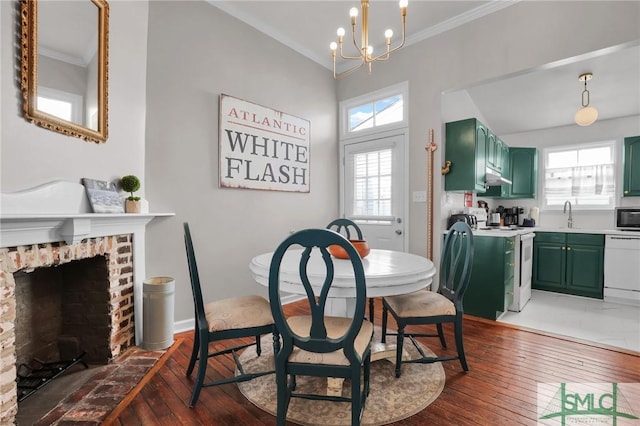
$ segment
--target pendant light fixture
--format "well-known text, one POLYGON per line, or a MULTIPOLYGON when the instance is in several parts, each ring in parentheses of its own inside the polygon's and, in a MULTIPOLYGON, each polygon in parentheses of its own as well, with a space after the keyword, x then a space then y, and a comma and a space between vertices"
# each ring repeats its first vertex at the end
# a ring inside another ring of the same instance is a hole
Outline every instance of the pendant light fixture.
POLYGON ((578 125, 583 126, 587 126, 593 124, 596 120, 598 116, 598 111, 593 107, 589 106, 590 100, 590 94, 587 88, 587 81, 593 77, 592 73, 584 73, 579 76, 579 81, 584 82, 584 89, 582 93, 582 107, 576 112, 575 117, 575 121, 578 125))

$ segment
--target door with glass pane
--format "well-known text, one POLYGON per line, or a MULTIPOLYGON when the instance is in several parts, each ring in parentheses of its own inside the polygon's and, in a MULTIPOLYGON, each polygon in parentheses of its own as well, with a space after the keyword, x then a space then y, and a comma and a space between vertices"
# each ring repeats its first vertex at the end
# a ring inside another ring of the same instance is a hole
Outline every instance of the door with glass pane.
POLYGON ((345 143, 343 155, 342 191, 343 195, 342 209, 345 217, 355 221, 363 232, 364 237, 372 248, 405 251, 405 221, 404 212, 405 208, 404 183, 405 179, 404 166, 404 134, 394 135, 357 142, 345 143))

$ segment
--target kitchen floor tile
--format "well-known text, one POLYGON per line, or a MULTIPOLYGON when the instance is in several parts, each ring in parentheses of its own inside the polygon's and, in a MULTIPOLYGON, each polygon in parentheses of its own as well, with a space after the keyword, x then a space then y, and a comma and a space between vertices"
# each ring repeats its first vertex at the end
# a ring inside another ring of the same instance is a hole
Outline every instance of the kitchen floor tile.
POLYGON ((498 321, 547 332, 640 352, 640 307, 617 304, 600 300, 543 291, 533 290, 531 299, 521 312, 506 312, 498 321))

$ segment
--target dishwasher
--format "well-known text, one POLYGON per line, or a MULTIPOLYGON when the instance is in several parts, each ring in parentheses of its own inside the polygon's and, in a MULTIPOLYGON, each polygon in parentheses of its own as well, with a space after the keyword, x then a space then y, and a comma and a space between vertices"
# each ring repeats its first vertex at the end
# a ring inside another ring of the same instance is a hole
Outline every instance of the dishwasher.
POLYGON ((636 304, 640 305, 640 233, 633 235, 635 231, 626 231, 632 235, 607 235, 605 241, 604 270, 604 300, 609 301, 628 304, 636 304))

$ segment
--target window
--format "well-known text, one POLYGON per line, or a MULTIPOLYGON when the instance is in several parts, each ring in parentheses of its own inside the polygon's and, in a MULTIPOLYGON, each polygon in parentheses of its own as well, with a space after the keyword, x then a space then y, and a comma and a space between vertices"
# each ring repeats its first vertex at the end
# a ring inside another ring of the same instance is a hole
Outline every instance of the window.
POLYGON ((354 180, 353 215, 358 216, 391 216, 392 176, 392 149, 385 149, 381 150, 373 151, 355 154, 352 159, 354 180))
POLYGON ((365 134, 406 127, 408 123, 407 114, 407 109, 404 102, 408 99, 408 83, 404 82, 366 95, 344 101, 340 103, 341 122, 340 127, 341 138, 359 137, 365 134))
POLYGON ((561 209, 567 199, 577 209, 600 209, 613 208, 615 204, 615 165, 615 141, 607 141, 590 145, 572 146, 548 149, 544 149, 544 180, 543 185, 544 207, 551 209, 561 209))
POLYGON ((83 100, 82 96, 71 93, 40 86, 38 87, 37 104, 38 109, 48 114, 52 115, 61 119, 79 124, 83 124, 82 111, 83 100))
POLYGON ((403 117, 403 99, 402 95, 397 95, 392 97, 357 106, 348 109, 349 127, 349 132, 356 132, 362 130, 397 122, 402 121, 403 117))

